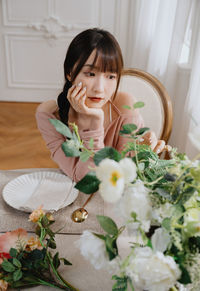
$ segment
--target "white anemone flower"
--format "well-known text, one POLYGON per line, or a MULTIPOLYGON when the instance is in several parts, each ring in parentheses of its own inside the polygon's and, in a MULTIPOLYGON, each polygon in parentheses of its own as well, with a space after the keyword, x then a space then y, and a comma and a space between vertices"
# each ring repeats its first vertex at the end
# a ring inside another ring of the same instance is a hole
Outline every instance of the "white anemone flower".
POLYGON ((129 183, 133 181, 137 176, 137 169, 135 163, 131 160, 133 159, 127 158, 123 158, 125 159, 120 160, 119 164, 122 169, 124 173, 124 175, 125 183, 129 183))
POLYGON ((97 176, 101 181, 100 188, 99 186, 99 191, 103 199, 108 202, 115 202, 120 199, 124 189, 124 175, 123 171, 120 166, 116 161, 109 159, 105 159, 100 162, 100 163, 96 170, 96 174, 97 176))
POLYGON ((120 161, 119 163, 111 159, 105 158, 107 159, 102 160, 99 165, 96 169, 96 174, 101 183, 99 187, 99 191, 103 199, 107 202, 113 203, 119 200, 121 197, 123 193, 125 184, 130 182, 135 179, 136 175, 136 167, 134 163, 131 159, 126 158, 120 161))

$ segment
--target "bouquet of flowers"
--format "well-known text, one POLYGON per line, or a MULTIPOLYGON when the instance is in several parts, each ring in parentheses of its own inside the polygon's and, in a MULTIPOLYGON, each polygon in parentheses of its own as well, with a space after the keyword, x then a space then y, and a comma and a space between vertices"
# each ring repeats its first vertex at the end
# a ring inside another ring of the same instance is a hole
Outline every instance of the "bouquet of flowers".
MULTIPOLYGON (((200 280, 200 163, 197 159, 193 162, 184 154, 177 153, 176 149, 172 149, 170 160, 163 160, 146 145, 141 145, 138 141, 149 128, 138 128, 135 124, 125 124, 119 134, 128 137, 129 141, 125 144, 122 153, 111 147, 105 147, 97 152, 93 151, 93 141, 91 140, 89 149, 85 147, 78 133, 78 127, 74 124, 70 124, 72 131, 68 127, 57 120, 50 119, 56 130, 67 137, 62 146, 63 150, 67 156, 79 156, 83 162, 92 157, 95 167, 83 179, 76 184, 76 188, 85 193, 90 194, 98 191, 104 200, 112 204, 116 210, 116 214, 122 219, 122 226, 118 227, 112 218, 104 216, 96 216, 105 233, 98 234, 88 230, 84 231, 78 243, 82 254, 93 264, 96 269, 106 268, 113 274, 111 279, 115 280, 113 291, 128 290, 128 285, 132 290, 139 291, 145 290, 154 291, 183 290, 199 290, 200 280), (118 238, 126 228, 129 235, 130 247, 129 254, 125 257, 120 256, 120 249, 118 249, 118 238)), ((134 109, 144 105, 140 102, 135 104, 134 109)))
POLYGON ((40 206, 40 208, 36 210, 29 216, 29 220, 36 224, 36 236, 29 237, 28 233, 22 228, 6 233, 0 236, 0 290, 5 291, 9 286, 18 289, 24 287, 31 287, 39 285, 47 286, 69 291, 79 291, 75 288, 65 280, 59 273, 58 268, 62 262, 66 265, 72 265, 69 261, 64 258, 60 258, 58 251, 53 255, 49 249, 56 249, 55 235, 56 233, 51 230, 50 226, 54 223, 54 219, 50 213, 45 213, 40 206))

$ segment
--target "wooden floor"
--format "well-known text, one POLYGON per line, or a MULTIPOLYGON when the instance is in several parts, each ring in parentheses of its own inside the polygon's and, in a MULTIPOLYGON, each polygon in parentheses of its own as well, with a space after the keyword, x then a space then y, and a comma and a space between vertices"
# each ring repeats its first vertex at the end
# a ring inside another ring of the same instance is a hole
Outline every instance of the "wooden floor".
POLYGON ((49 151, 48 151, 37 127, 35 119, 35 111, 39 103, 0 102, 0 169, 6 170, 9 169, 34 168, 57 168, 57 165, 51 160, 49 151))

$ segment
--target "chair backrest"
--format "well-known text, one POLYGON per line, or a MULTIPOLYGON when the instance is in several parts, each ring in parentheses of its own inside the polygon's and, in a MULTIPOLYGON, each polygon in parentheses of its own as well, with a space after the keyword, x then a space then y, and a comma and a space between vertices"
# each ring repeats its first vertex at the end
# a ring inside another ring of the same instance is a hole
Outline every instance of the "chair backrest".
POLYGON ((122 75, 119 87, 119 91, 130 93, 138 101, 143 101, 145 104, 145 106, 139 110, 143 118, 146 126, 156 133, 156 135, 159 139, 163 139, 167 142, 169 138, 171 132, 172 126, 172 120, 173 116, 172 111, 172 103, 170 98, 166 90, 159 80, 150 74, 141 70, 137 69, 124 69, 122 75))

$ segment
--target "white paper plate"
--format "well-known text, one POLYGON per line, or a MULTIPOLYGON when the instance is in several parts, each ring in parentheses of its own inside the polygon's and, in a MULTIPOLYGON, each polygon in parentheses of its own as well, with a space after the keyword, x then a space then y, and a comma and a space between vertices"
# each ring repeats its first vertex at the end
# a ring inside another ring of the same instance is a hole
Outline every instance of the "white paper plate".
POLYGON ((6 203, 12 207, 16 209, 21 210, 26 212, 30 212, 36 209, 38 206, 43 205, 43 209, 47 211, 53 211, 65 207, 73 202, 77 198, 78 194, 78 190, 74 188, 74 184, 70 178, 65 175, 53 172, 42 171, 40 172, 36 172, 28 174, 22 175, 12 180, 4 187, 3 192, 3 197, 6 203), (48 182, 49 180, 51 183, 51 190, 55 199, 56 196, 56 202, 58 201, 56 209, 48 206, 51 202, 48 196, 48 201, 41 201, 38 198, 38 202, 33 205, 30 205, 29 209, 25 209, 23 206, 31 197, 36 191, 42 182, 48 182), (58 207, 58 203, 61 205, 58 207))

